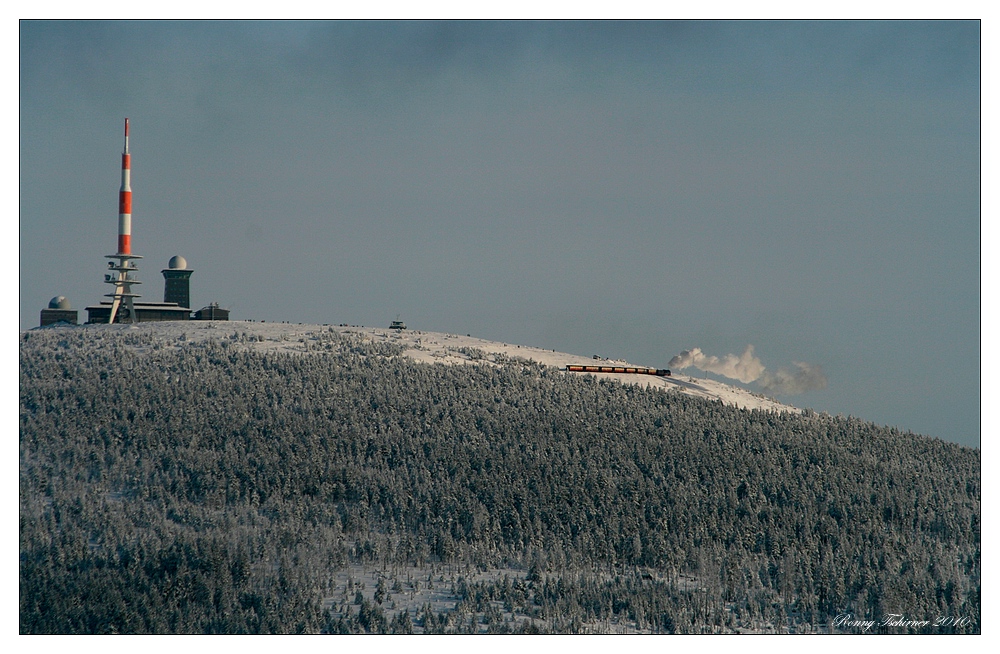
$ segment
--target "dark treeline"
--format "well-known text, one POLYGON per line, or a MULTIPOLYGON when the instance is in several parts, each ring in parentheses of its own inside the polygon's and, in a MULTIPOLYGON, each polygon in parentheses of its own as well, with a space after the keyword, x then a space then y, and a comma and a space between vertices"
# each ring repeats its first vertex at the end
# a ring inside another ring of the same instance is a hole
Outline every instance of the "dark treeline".
POLYGON ((748 411, 676 394, 559 373, 529 362, 470 366, 416 365, 392 347, 323 331, 302 344, 310 353, 263 354, 247 347, 259 337, 243 334, 205 343, 171 342, 145 330, 96 331, 80 328, 22 333, 20 347, 20 631, 24 633, 231 633, 464 631, 466 624, 492 620, 492 632, 510 631, 502 615, 528 615, 538 631, 578 632, 623 619, 656 633, 724 631, 768 624, 777 630, 829 624, 842 613, 875 620, 891 612, 914 620, 965 617, 969 622, 912 632, 980 632, 980 451, 851 419, 748 411), (334 572, 351 562, 374 566, 423 565, 461 561, 483 570, 514 566, 533 571, 524 581, 505 579, 462 586, 454 616, 422 611, 389 616, 367 599, 350 616, 334 619, 322 609, 334 572))

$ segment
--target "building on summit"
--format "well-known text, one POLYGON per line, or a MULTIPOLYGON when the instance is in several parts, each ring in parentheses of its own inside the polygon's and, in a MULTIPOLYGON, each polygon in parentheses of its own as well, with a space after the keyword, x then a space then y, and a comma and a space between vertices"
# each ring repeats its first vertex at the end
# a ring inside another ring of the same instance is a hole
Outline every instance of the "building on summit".
POLYGON ((165 279, 164 302, 172 302, 184 307, 190 307, 190 278, 193 271, 187 268, 187 263, 185 258, 179 255, 171 257, 168 264, 168 268, 161 271, 165 279))
MULTIPOLYGON (((139 294, 132 289, 141 284, 135 274, 138 270, 135 262, 143 257, 132 253, 132 229, 131 155, 129 149, 129 122, 126 117, 121 165, 121 183, 119 194, 117 253, 104 256, 109 260, 104 282, 114 286, 114 292, 105 295, 111 299, 86 307, 89 323, 131 323, 157 321, 186 321, 192 319, 190 295, 190 279, 192 272, 183 256, 174 256, 169 260, 168 268, 161 271, 165 279, 164 302, 138 302, 139 294)), ((77 324, 77 313, 62 295, 51 300, 48 308, 41 311, 40 326, 58 323, 77 324)), ((194 313, 194 320, 229 320, 229 310, 219 308, 218 303, 214 303, 194 313)))
MULTIPOLYGON (((130 322, 180 321, 193 320, 229 320, 229 310, 220 308, 217 302, 195 312, 193 316, 190 306, 190 280, 193 270, 188 268, 186 259, 181 256, 174 256, 169 260, 168 268, 161 271, 164 277, 164 302, 134 302, 132 307, 135 313, 134 321, 129 308, 120 308, 115 315, 114 323, 130 322)), ((112 301, 103 301, 98 305, 86 307, 88 314, 88 323, 106 323, 110 320, 112 301)))
POLYGON ((229 310, 227 309, 220 308, 217 302, 213 302, 194 313, 193 320, 212 320, 229 321, 229 310))
POLYGON ((69 300, 63 296, 58 296, 51 299, 47 308, 41 310, 40 321, 40 326, 45 326, 58 323, 77 324, 78 316, 78 312, 72 309, 69 300))

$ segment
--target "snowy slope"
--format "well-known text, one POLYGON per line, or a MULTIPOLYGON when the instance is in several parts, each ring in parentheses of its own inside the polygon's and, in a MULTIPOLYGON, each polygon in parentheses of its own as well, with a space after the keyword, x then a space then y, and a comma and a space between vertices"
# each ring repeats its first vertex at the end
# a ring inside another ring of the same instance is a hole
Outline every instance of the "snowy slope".
MULTIPOLYGON (((407 355, 418 361, 457 364, 478 363, 464 352, 479 350, 487 356, 479 360, 488 363, 498 355, 526 359, 562 369, 571 364, 591 364, 629 366, 647 366, 643 363, 620 360, 604 360, 596 363, 592 357, 564 353, 532 347, 495 342, 466 336, 428 332, 368 329, 364 335, 374 339, 384 338, 408 347, 407 355)), ((747 408, 800 412, 797 408, 781 404, 774 400, 738 387, 707 379, 698 379, 683 375, 672 377, 659 377, 648 375, 608 373, 588 373, 596 377, 613 379, 626 383, 661 388, 699 397, 722 400, 724 404, 747 408)))
MULTIPOLYGON (((571 364, 595 364, 592 357, 521 345, 489 341, 469 336, 413 330, 392 330, 383 328, 233 321, 227 322, 190 322, 142 323, 138 325, 93 325, 44 328, 65 330, 73 335, 87 329, 97 334, 112 330, 141 334, 159 335, 167 346, 180 347, 210 339, 231 341, 233 345, 261 351, 314 352, 319 350, 310 346, 324 332, 335 331, 347 338, 396 344, 404 347, 406 356, 416 361, 429 364, 458 365, 500 365, 512 359, 532 360, 541 364, 562 369, 571 364)), ((682 375, 667 377, 629 374, 599 373, 594 376, 715 400, 742 408, 797 412, 801 410, 740 387, 713 380, 682 375)), ((601 360, 601 365, 649 366, 648 362, 630 362, 619 360, 601 360)))

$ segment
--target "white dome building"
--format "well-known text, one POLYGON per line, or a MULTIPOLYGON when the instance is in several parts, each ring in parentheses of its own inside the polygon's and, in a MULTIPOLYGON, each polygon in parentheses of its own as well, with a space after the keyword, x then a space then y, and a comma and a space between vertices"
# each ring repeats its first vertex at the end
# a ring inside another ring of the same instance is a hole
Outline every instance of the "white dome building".
POLYGON ((68 299, 64 296, 59 295, 51 299, 47 308, 41 310, 40 319, 40 326, 45 326, 60 323, 73 324, 77 324, 78 312, 72 309, 71 304, 68 299))

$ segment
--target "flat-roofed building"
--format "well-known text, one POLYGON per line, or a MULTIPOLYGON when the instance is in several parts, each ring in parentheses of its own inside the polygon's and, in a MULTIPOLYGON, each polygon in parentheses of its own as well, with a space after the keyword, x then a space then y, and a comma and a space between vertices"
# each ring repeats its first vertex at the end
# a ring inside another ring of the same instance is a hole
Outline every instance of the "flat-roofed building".
POLYGON ((218 303, 214 302, 209 305, 195 312, 193 318, 195 320, 212 320, 229 321, 229 310, 220 308, 218 303))
MULTIPOLYGON (((150 303, 135 302, 134 306, 137 322, 176 321, 188 321, 191 316, 190 308, 181 306, 174 302, 150 303)), ((88 323, 107 323, 110 316, 111 306, 111 301, 102 301, 100 304, 86 307, 88 314, 88 323)), ((132 322, 127 309, 119 309, 115 319, 116 323, 132 322)))

